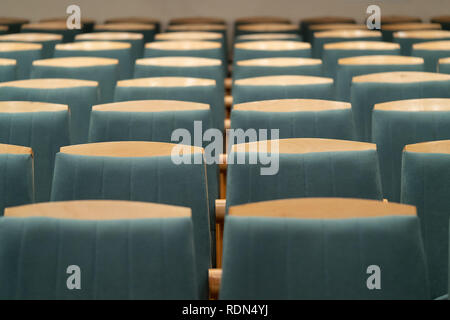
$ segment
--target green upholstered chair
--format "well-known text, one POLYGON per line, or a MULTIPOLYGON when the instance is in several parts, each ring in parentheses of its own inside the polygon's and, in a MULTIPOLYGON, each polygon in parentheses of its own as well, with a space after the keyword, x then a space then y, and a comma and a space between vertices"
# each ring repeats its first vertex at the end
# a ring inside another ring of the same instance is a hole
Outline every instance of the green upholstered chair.
POLYGON ((67 21, 54 21, 50 22, 43 22, 26 24, 21 26, 21 32, 28 33, 34 33, 32 32, 41 33, 49 33, 58 34, 63 36, 62 43, 66 43, 74 41, 76 35, 83 31, 80 29, 67 29, 67 21))
POLYGON ((0 144, 0 216, 2 216, 4 208, 11 206, 15 206, 34 202, 33 171, 33 152, 31 148, 20 146, 4 144, 0 144))
POLYGON ((424 71, 424 62, 423 58, 405 56, 389 55, 377 55, 373 56, 365 56, 342 58, 338 60, 336 76, 335 80, 336 86, 336 99, 340 101, 351 101, 351 90, 352 78, 356 76, 373 73, 400 71, 424 71))
POLYGON ((226 207, 252 202, 289 198, 304 197, 331 197, 362 198, 382 200, 381 182, 376 145, 372 144, 352 141, 312 138, 293 138, 287 139, 253 142, 242 144, 234 144, 228 157, 226 199, 226 207), (262 158, 271 156, 272 163, 267 164, 267 159, 262 158))
POLYGON ((119 81, 115 90, 115 101, 144 100, 176 100, 209 104, 212 112, 214 126, 223 132, 224 128, 224 103, 223 94, 218 94, 215 80, 210 79, 186 77, 150 77, 119 81))
POLYGON ((425 71, 432 72, 437 72, 439 59, 442 58, 450 57, 450 39, 445 41, 438 41, 434 42, 434 41, 419 43, 413 45, 412 56, 416 56, 424 58, 425 64, 425 71))
POLYGON ((34 163, 34 176, 35 198, 37 202, 49 201, 50 197, 55 154, 59 151, 59 148, 69 144, 69 116, 68 107, 64 105, 38 102, 18 101, 2 101, 0 104, 0 143, 17 145, 30 147, 33 151, 34 163))
POLYGON ((5 26, 8 28, 7 33, 16 33, 20 32, 21 26, 30 22, 28 19, 11 17, 0 17, 0 26, 5 26))
POLYGON ((373 131, 372 141, 376 143, 380 160, 380 166, 382 178, 384 197, 391 201, 400 202, 401 163, 402 151, 405 145, 421 142, 445 139, 450 139, 450 99, 417 99, 405 100, 376 104, 373 111, 373 131))
POLYGON ((441 74, 442 73, 450 74, 450 57, 448 58, 443 58, 439 59, 438 64, 438 70, 441 74))
POLYGON ((236 43, 234 46, 233 62, 235 65, 237 61, 255 59, 279 57, 310 58, 311 56, 311 47, 308 43, 296 41, 276 40, 270 41, 251 41, 236 43))
POLYGON ((61 58, 57 58, 34 61, 32 67, 31 78, 60 78, 77 79, 97 81, 99 85, 99 101, 103 103, 112 102, 114 97, 114 89, 119 76, 119 63, 117 59, 93 57, 65 57, 61 58))
POLYGON ((112 24, 123 23, 128 23, 147 24, 154 25, 155 27, 155 33, 159 33, 161 30, 161 24, 159 20, 157 19, 145 17, 119 17, 117 18, 110 18, 106 20, 105 19, 105 24, 114 23, 112 24))
POLYGON ((261 33, 285 33, 299 35, 300 30, 298 25, 294 24, 280 23, 254 23, 250 24, 242 24, 237 26, 235 36, 250 34, 261 33))
POLYGON ((28 79, 30 75, 32 62, 35 60, 41 59, 42 55, 42 44, 27 43, 5 42, 0 42, 0 58, 12 59, 16 60, 17 66, 17 79, 28 79))
POLYGON ((400 55, 400 45, 389 42, 367 41, 349 41, 347 42, 329 43, 324 45, 322 57, 324 68, 324 75, 336 79, 337 75, 337 70, 338 60, 341 58, 376 55, 400 55))
POLYGON ((113 41, 85 41, 81 42, 77 42, 57 45, 55 49, 55 57, 99 57, 117 59, 119 62, 119 79, 123 79, 132 78, 134 61, 132 60, 131 45, 132 44, 113 41))
POLYGON ((243 35, 235 37, 234 41, 235 43, 253 41, 281 41, 285 40, 286 41, 302 41, 302 40, 301 36, 296 34, 282 33, 257 33, 255 34, 251 34, 243 35))
POLYGON ((308 33, 307 37, 312 44, 314 38, 314 34, 317 32, 331 31, 352 30, 367 30, 367 26, 364 24, 357 24, 353 22, 351 22, 346 23, 341 23, 319 24, 314 24, 308 27, 308 33))
POLYGON ((439 16, 433 17, 429 20, 433 23, 437 23, 441 24, 442 28, 442 29, 446 30, 450 30, 450 15, 442 15, 444 16, 439 16))
POLYGON ((450 191, 450 140, 427 142, 408 145, 403 149, 402 165, 401 202, 416 206, 420 220, 425 249, 427 255, 432 297, 436 298, 448 293, 447 285, 448 281, 449 231, 448 225, 450 214, 448 209, 450 204, 448 195, 450 191))
POLYGON ((55 45, 62 42, 62 35, 53 34, 49 33, 18 33, 14 34, 9 34, 0 36, 0 42, 20 42, 33 43, 37 43, 42 45, 42 58, 52 58, 54 53, 54 49, 55 45))
MULTIPOLYGON (((81 27, 81 32, 85 33, 89 32, 93 32, 94 26, 97 22, 93 19, 81 17, 80 21, 81 27)), ((40 22, 58 22, 67 23, 68 17, 55 17, 53 18, 48 18, 40 19, 40 22)))
POLYGON ((216 95, 218 104, 213 106, 216 107, 211 110, 217 127, 222 129, 225 115, 224 92, 225 94, 223 71, 223 67, 220 60, 216 59, 192 57, 160 57, 158 58, 148 58, 137 60, 135 68, 135 78, 156 77, 187 77, 209 79, 215 80, 216 84, 216 95))
POLYGON ((450 75, 434 73, 407 71, 402 72, 389 72, 364 75, 353 77, 351 87, 351 100, 356 132, 358 140, 365 141, 372 141, 372 111, 375 104, 384 102, 408 99, 433 98, 450 98, 450 75))
POLYGON ((70 141, 72 144, 85 143, 87 140, 91 107, 98 103, 98 86, 97 82, 84 80, 51 78, 53 79, 33 79, 0 83, 0 101, 33 101, 54 103, 68 105, 70 113, 69 121, 70 135, 70 141))
POLYGON ((82 201, 51 202, 10 208, 6 210, 7 217, 0 220, 0 266, 2 286, 0 290, 0 299, 5 300, 19 299, 60 300, 105 300, 128 299, 132 300, 197 299, 195 260, 191 216, 189 208, 127 201, 90 200, 82 201), (73 276, 79 275, 79 290, 73 276))
MULTIPOLYGON (((126 32, 139 33, 143 35, 143 42, 145 43, 150 42, 154 40, 155 32, 155 24, 135 23, 109 23, 107 24, 97 25, 93 28, 95 32, 126 32)), ((142 50, 141 53, 142 55, 142 50)))
POLYGON ((0 58, 0 82, 16 80, 17 76, 17 66, 16 61, 17 60, 13 59, 0 58))
POLYGON ((322 76, 322 62, 320 59, 284 57, 285 58, 267 58, 244 60, 237 61, 234 65, 232 75, 234 80, 253 77, 280 75, 301 75, 322 76))
POLYGON ((92 32, 94 33, 81 34, 76 36, 75 41, 114 41, 122 43, 127 43, 131 44, 131 63, 134 69, 134 61, 137 59, 142 57, 143 53, 144 43, 143 39, 143 35, 138 33, 124 32, 92 32))
POLYGON ((399 24, 406 23, 421 23, 422 19, 419 17, 415 16, 401 15, 396 14, 394 15, 382 15, 381 18, 381 25, 399 24))
POLYGON ((200 298, 207 298, 207 271, 211 264, 211 241, 205 164, 203 158, 203 148, 168 143, 135 141, 92 143, 81 145, 65 147, 56 155, 55 170, 52 191, 52 201, 99 199, 120 200, 128 200, 159 203, 189 207, 192 213, 196 259, 197 280, 200 298), (176 162, 183 159, 184 163, 176 162))
POLYGON ((233 82, 233 103, 236 104, 246 102, 265 100, 302 98, 311 99, 318 99, 331 100, 334 94, 334 88, 333 79, 313 76, 266 76, 241 79, 233 82))
POLYGON ((224 24, 219 24, 215 23, 211 24, 203 24, 205 23, 198 24, 190 23, 192 24, 187 24, 169 25, 166 30, 166 32, 204 32, 221 33, 223 37, 224 50, 227 54, 228 37, 227 32, 227 26, 224 24))
MULTIPOLYGON (((234 105, 231 115, 231 128, 244 130, 253 129, 257 130, 262 129, 279 129, 279 139, 292 138, 324 138, 333 139, 352 140, 354 136, 353 123, 350 103, 321 100, 305 99, 282 99, 280 100, 270 100, 251 102, 234 105)), ((268 133, 267 139, 272 139, 268 133)))
POLYGON ((450 40, 450 31, 442 30, 426 30, 422 31, 403 31, 395 32, 393 36, 394 37, 393 41, 401 45, 401 55, 411 55, 413 50, 412 46, 416 43, 426 42, 429 41, 433 41, 450 40))
POLYGON ((321 17, 311 17, 301 20, 300 25, 304 41, 310 42, 312 41, 312 37, 313 31, 309 29, 312 25, 325 24, 355 24, 356 22, 354 18, 346 17, 326 16, 321 17))
POLYGON ((220 299, 278 299, 289 300, 293 299, 358 300, 430 299, 429 284, 427 273, 427 266, 418 218, 414 206, 386 203, 380 201, 353 199, 324 198, 322 199, 294 199, 262 202, 232 207, 225 222, 223 271, 220 294, 220 299))
POLYGON ((315 58, 322 58, 324 45, 330 43, 352 41, 382 41, 381 32, 377 31, 369 30, 333 30, 331 31, 325 31, 315 32, 313 36, 312 43, 312 56, 315 58))
POLYGON ((226 21, 223 19, 218 17, 204 16, 184 16, 186 17, 181 17, 173 18, 169 20, 169 25, 176 25, 207 24, 213 24, 226 25, 226 21))
POLYGON ((401 23, 387 24, 383 24, 381 29, 384 41, 388 41, 393 42, 393 36, 394 32, 405 31, 410 31, 433 30, 441 30, 441 25, 437 23, 428 23, 412 22, 407 23, 401 23))

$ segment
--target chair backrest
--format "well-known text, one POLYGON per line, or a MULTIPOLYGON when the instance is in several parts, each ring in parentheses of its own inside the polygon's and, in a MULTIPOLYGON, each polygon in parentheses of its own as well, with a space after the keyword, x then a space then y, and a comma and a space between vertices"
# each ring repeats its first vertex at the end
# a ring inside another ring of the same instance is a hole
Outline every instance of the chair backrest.
POLYGON ((441 73, 443 73, 450 74, 450 57, 448 58, 443 58, 439 59, 438 63, 439 63, 438 67, 438 71, 441 73))
POLYGON ((450 215, 448 209, 450 205, 448 194, 450 187, 450 140, 442 140, 408 145, 403 149, 401 193, 401 202, 417 206, 421 225, 425 249, 428 259, 432 297, 435 298, 448 293, 447 287, 449 254, 449 231, 448 224, 450 215))
POLYGON ((53 202, 9 208, 6 217, 0 220, 1 240, 0 249, 2 280, 5 284, 0 288, 0 298, 6 299, 198 299, 191 216, 189 208, 137 202, 91 200, 83 201, 53 202), (45 260, 41 255, 45 250, 45 260))
POLYGON ((99 25, 94 25, 94 31, 101 31, 124 32, 133 32, 142 34, 144 38, 144 43, 153 41, 156 31, 156 25, 152 24, 144 23, 133 23, 129 22, 127 23, 121 22, 123 23, 111 23, 99 25))
POLYGON ((72 42, 77 34, 81 33, 83 31, 80 29, 68 29, 66 20, 63 21, 58 21, 40 22, 25 24, 21 26, 21 31, 26 32, 50 33, 59 34, 63 36, 63 42, 72 42))
POLYGON ((402 55, 406 55, 407 56, 412 54, 412 48, 413 44, 423 42, 429 41, 450 40, 450 31, 442 30, 421 30, 417 31, 402 31, 394 32, 393 37, 393 41, 401 45, 401 51, 402 55))
POLYGON ((434 41, 424 42, 413 44, 412 51, 413 56, 423 57, 425 61, 425 71, 432 72, 436 72, 438 68, 438 62, 440 58, 445 58, 450 56, 450 39, 445 41, 434 41))
POLYGON ((381 19, 381 23, 382 25, 387 24, 392 24, 411 23, 421 23, 422 21, 420 17, 409 16, 403 15, 382 15, 381 19))
POLYGON ((0 144, 0 215, 3 215, 3 209, 6 207, 30 203, 34 202, 33 169, 33 153, 31 148, 27 147, 5 144, 0 144))
POLYGON ((45 201, 49 201, 53 174, 54 158, 60 147, 69 144, 69 116, 68 107, 65 105, 37 102, 19 101, 2 101, 0 104, 0 143, 10 144, 31 147, 34 154, 34 180, 36 201, 40 202, 45 201))
POLYGON ((169 22, 170 25, 180 25, 199 24, 214 24, 225 25, 226 23, 224 19, 216 17, 196 16, 192 17, 180 17, 171 19, 169 22))
POLYGON ((216 32, 219 32, 225 35, 226 35, 227 28, 226 26, 222 24, 206 23, 199 23, 193 24, 195 23, 191 24, 185 24, 173 25, 169 25, 166 30, 167 32, 194 31, 216 32))
POLYGON ((372 144, 351 141, 310 138, 295 138, 245 143, 241 144, 234 144, 228 157, 227 182, 227 206, 231 206, 251 202, 284 198, 307 197, 344 197, 378 199, 382 199, 381 183, 376 145, 372 144))
POLYGON ((0 20, 0 25, 3 25, 7 27, 9 33, 16 33, 20 32, 21 26, 24 24, 30 23, 28 19, 12 17, 1 17, 0 20))
POLYGON ((308 43, 297 41, 275 40, 267 40, 265 41, 249 41, 236 43, 234 46, 234 54, 233 59, 234 63, 241 60, 255 59, 260 58, 283 57, 298 57, 311 58, 311 45, 308 43))
POLYGON ((305 41, 311 42, 312 40, 313 31, 309 27, 313 25, 326 24, 343 24, 341 23, 350 24, 354 24, 357 22, 352 18, 348 17, 326 16, 320 17, 312 17, 301 20, 300 24, 303 37, 305 41))
POLYGON ((377 144, 380 162, 384 196, 391 201, 400 202, 400 191, 402 151, 405 145, 421 142, 445 139, 450 139, 450 99, 446 99, 419 99, 405 100, 376 104, 373 111, 373 142, 377 144))
POLYGON ((203 158, 203 149, 198 147, 184 146, 170 143, 134 141, 93 143, 63 147, 56 157, 55 170, 52 188, 52 201, 100 199, 141 201, 183 206, 191 208, 193 222, 199 293, 202 298, 207 298, 207 269, 211 266, 210 229, 206 175, 206 167, 203 158))
POLYGON ((223 34, 220 33, 210 32, 190 31, 192 32, 169 32, 156 34, 155 39, 157 41, 173 41, 180 40, 187 41, 185 40, 214 41, 223 41, 223 34))
POLYGON ((12 59, 0 58, 0 82, 11 81, 16 80, 17 74, 17 63, 15 59, 12 59))
POLYGON ((259 33, 287 33, 298 34, 299 30, 299 26, 295 24, 279 23, 253 23, 251 24, 242 24, 237 26, 236 31, 236 35, 250 34, 259 33))
POLYGON ((12 34, 0 35, 0 41, 11 42, 37 43, 42 45, 42 58, 49 58, 53 57, 55 45, 62 42, 63 37, 61 35, 49 33, 14 33, 12 34))
POLYGON ((235 39, 235 43, 239 42, 254 41, 276 40, 301 41, 299 40, 301 40, 299 36, 295 34, 281 33, 257 33, 253 34, 249 34, 238 36, 235 39))
POLYGON ((403 23, 383 24, 382 27, 383 39, 386 41, 392 41, 393 39, 393 32, 404 31, 428 30, 439 30, 441 29, 441 25, 437 23, 426 23, 414 22, 411 22, 407 23, 403 23))
POLYGON ((125 24, 129 23, 134 24, 134 23, 141 24, 147 24, 154 25, 156 34, 157 33, 159 33, 161 28, 161 24, 159 19, 144 17, 120 17, 116 18, 110 18, 104 21, 105 24, 111 24, 109 23, 117 24, 121 24, 125 23, 125 24))
POLYGON ((290 19, 285 17, 269 16, 249 16, 247 17, 241 17, 236 19, 235 22, 236 25, 251 24, 271 23, 286 24, 290 24, 291 20, 290 19))
POLYGON ((220 295, 221 299, 430 299, 426 264, 419 224, 415 208, 411 206, 368 200, 329 198, 318 199, 293 199, 253 203, 230 208, 230 213, 225 222, 223 270, 220 295))
POLYGON ((31 69, 32 62, 35 60, 41 59, 42 55, 42 50, 43 46, 41 44, 33 43, 4 42, 0 42, 0 58, 5 58, 12 59, 16 60, 17 64, 17 79, 25 79, 29 78, 31 69))

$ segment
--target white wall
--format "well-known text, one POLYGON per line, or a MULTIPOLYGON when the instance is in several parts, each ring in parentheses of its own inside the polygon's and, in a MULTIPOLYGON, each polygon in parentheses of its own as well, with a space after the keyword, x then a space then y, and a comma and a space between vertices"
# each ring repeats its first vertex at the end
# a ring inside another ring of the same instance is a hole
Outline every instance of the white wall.
POLYGON ((450 14, 450 0, 317 0, 0 0, 0 16, 11 16, 24 17, 36 21, 42 18, 65 16, 66 7, 71 4, 76 4, 81 7, 82 15, 87 18, 94 18, 99 22, 110 17, 135 15, 159 18, 163 23, 167 22, 169 18, 183 16, 196 16, 201 15, 222 17, 232 22, 235 17, 253 15, 273 15, 289 17, 296 23, 302 18, 310 16, 325 15, 351 16, 363 23, 366 9, 369 4, 376 4, 380 6, 383 14, 398 14, 420 16, 426 21, 432 16, 450 14))

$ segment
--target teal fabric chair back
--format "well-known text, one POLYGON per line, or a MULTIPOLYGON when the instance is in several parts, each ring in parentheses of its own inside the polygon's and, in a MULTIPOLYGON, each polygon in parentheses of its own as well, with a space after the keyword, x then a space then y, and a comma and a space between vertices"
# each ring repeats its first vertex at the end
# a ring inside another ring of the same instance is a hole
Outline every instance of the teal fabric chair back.
MULTIPOLYGON (((93 32, 94 24, 95 26, 96 22, 94 19, 86 18, 81 18, 80 21, 81 27, 81 31, 82 33, 86 33, 93 32)), ((43 23, 50 22, 60 22, 67 23, 67 21, 68 17, 57 17, 53 18, 48 18, 40 19, 39 21, 43 23)))
POLYGON ((397 204, 386 204, 380 201, 348 199, 325 198, 323 199, 294 199, 263 202, 233 207, 225 221, 223 269, 221 284, 220 299, 291 300, 303 299, 308 300, 383 300, 430 299, 429 285, 426 261, 419 223, 414 207, 397 204))
POLYGON ((381 29, 384 41, 392 42, 394 38, 394 33, 402 31, 413 31, 436 30, 441 30, 441 25, 437 23, 433 23, 411 22, 407 22, 405 23, 399 23, 383 24, 381 29))
MULTIPOLYGON (((269 100, 252 102, 234 105, 231 115, 231 129, 253 130, 268 129, 267 139, 273 138, 269 133, 271 129, 279 129, 278 135, 279 139, 293 138, 322 138, 348 140, 352 140, 354 136, 353 123, 350 103, 321 100, 293 99, 282 99, 280 100, 269 100)), ((234 140, 227 143, 233 144, 234 140)))
POLYGON ((338 59, 337 70, 335 79, 336 87, 336 100, 341 101, 351 101, 351 90, 352 78, 356 76, 373 73, 391 72, 398 71, 416 71, 420 72, 424 71, 424 60, 421 58, 391 55, 377 55, 373 56, 365 56, 344 58, 338 59))
POLYGON ((112 201, 72 201, 68 202, 47 203, 7 209, 7 217, 0 219, 0 267, 2 286, 0 290, 0 299, 5 300, 111 300, 126 299, 133 300, 198 299, 192 224, 188 208, 156 205, 147 203, 112 201))
POLYGON ((301 31, 304 41, 312 42, 313 38, 313 30, 309 27, 313 25, 324 24, 354 24, 357 22, 353 18, 345 17, 328 16, 326 17, 312 17, 304 19, 300 21, 300 27, 301 31))
POLYGON ((224 128, 224 103, 223 94, 219 94, 214 80, 201 78, 179 77, 153 77, 149 78, 140 78, 136 79, 119 81, 115 90, 115 101, 146 100, 173 100, 195 102, 209 104, 212 111, 214 126, 223 132, 224 128))
POLYGON ((450 57, 448 58, 443 58, 439 59, 438 70, 441 74, 442 73, 450 74, 450 57))
POLYGON ((16 80, 17 74, 17 67, 16 60, 12 59, 10 59, 0 58, 0 82, 11 81, 16 80))
POLYGON ((437 23, 441 24, 442 29, 446 30, 450 30, 450 19, 448 15, 441 15, 443 16, 439 16, 431 18, 430 21, 433 23, 437 23))
POLYGON ((70 134, 70 143, 73 144, 85 143, 87 140, 91 107, 98 103, 98 87, 97 82, 84 80, 66 79, 31 79, 25 80, 0 83, 0 101, 30 101, 54 103, 68 105, 70 113, 70 120, 69 124, 70 134))
POLYGON ((269 23, 260 23, 242 24, 237 26, 235 36, 238 36, 259 33, 277 33, 290 34, 299 35, 300 31, 299 26, 295 24, 285 23, 277 23, 271 22, 269 23))
POLYGON ((400 202, 401 165, 402 151, 405 145, 421 142, 445 139, 450 139, 450 99, 419 99, 417 100, 407 100, 377 104, 374 109, 373 114, 373 142, 376 143, 380 160, 380 166, 382 178, 384 197, 391 201, 400 202))
POLYGON ((8 27, 7 28, 7 33, 16 33, 20 32, 21 26, 30 22, 29 21, 28 19, 20 18, 7 17, 3 17, 1 18, 0 19, 0 25, 8 27))
POLYGON ((251 41, 236 43, 234 47, 233 64, 236 64, 237 61, 255 59, 282 57, 305 58, 311 58, 311 47, 308 43, 296 41, 276 40, 251 41))
POLYGON ((430 276, 431 292, 433 298, 439 297, 449 292, 447 287, 448 281, 449 232, 448 223, 450 215, 449 209, 450 203, 448 195, 450 191, 450 140, 429 142, 407 145, 403 151, 402 166, 401 197, 401 202, 416 206, 420 220, 425 249, 427 256, 430 276))
POLYGON ((350 30, 348 31, 357 30, 366 30, 368 29, 366 24, 357 24, 354 22, 350 22, 346 23, 335 23, 315 24, 308 27, 308 33, 307 38, 309 42, 313 43, 314 37, 315 32, 333 31, 350 30))
POLYGON ((44 78, 59 78, 76 79, 89 80, 98 82, 99 88, 99 101, 102 103, 112 102, 114 97, 114 89, 119 76, 119 64, 117 59, 90 57, 68 57, 64 58, 57 58, 41 60, 38 60, 33 63, 31 74, 31 79, 44 78))
POLYGON ((413 47, 414 44, 424 42, 433 41, 450 40, 450 31, 444 30, 423 30, 421 31, 403 31, 395 32, 393 41, 401 45, 401 54, 406 56, 412 55, 413 47))
POLYGON ((244 60, 237 61, 233 68, 232 76, 234 80, 246 78, 265 76, 284 75, 299 75, 322 76, 322 62, 320 59, 300 58, 268 58, 244 60))
POLYGON ((128 43, 109 41, 82 41, 74 43, 62 44, 55 46, 55 58, 64 57, 98 57, 116 59, 119 61, 119 79, 127 79, 132 78, 134 61, 132 60, 131 45, 128 43))
POLYGON ((232 90, 233 96, 233 104, 255 101, 281 99, 318 99, 331 100, 334 94, 334 84, 333 79, 320 77, 308 76, 266 76, 264 77, 259 77, 242 79, 234 81, 232 90))
POLYGON ((12 59, 16 60, 17 68, 17 79, 28 79, 30 75, 32 62, 35 60, 41 59, 42 55, 42 45, 39 44, 29 43, 0 42, 0 58, 12 59))
POLYGON ((203 23, 197 24, 199 23, 193 23, 189 24, 185 24, 169 25, 165 31, 166 32, 202 32, 221 33, 223 37, 223 41, 226 45, 228 42, 227 26, 225 24, 209 23, 205 24, 203 23))
POLYGON ((286 198, 307 197, 338 197, 353 198, 382 199, 381 183, 376 146, 372 144, 341 140, 317 139, 303 139, 284 139, 278 140, 278 152, 272 150, 267 156, 271 156, 271 163, 267 164, 267 159, 262 158, 269 152, 263 149, 266 144, 269 151, 277 147, 273 141, 233 145, 228 158, 226 207, 245 203, 286 198), (260 159, 255 161, 255 157, 260 159))
POLYGON ((211 265, 211 241, 205 164, 203 160, 203 149, 194 147, 155 142, 136 142, 122 141, 116 142, 93 143, 62 148, 60 153, 56 154, 56 159, 51 200, 55 201, 96 199, 125 200, 152 202, 189 207, 192 212, 199 296, 205 300, 208 296, 208 269, 211 265), (185 162, 176 164, 171 155, 174 148, 180 148, 183 152, 185 162))
POLYGON ((224 96, 225 92, 224 83, 224 75, 221 60, 217 59, 190 57, 162 57, 158 58, 148 58, 137 60, 136 63, 134 76, 135 78, 158 77, 187 77, 209 79, 215 80, 216 84, 215 89, 216 87, 217 106, 211 110, 217 127, 222 129, 225 116, 225 111, 224 96))
POLYGON ((351 87, 351 100, 356 132, 358 140, 365 141, 372 141, 372 111, 375 104, 384 102, 408 99, 425 98, 446 98, 450 97, 450 76, 435 73, 415 72, 393 72, 370 74, 353 77, 351 87))
POLYGON ((327 31, 315 32, 313 36, 312 49, 312 56, 315 58, 322 58, 324 45, 331 43, 353 41, 381 41, 382 39, 381 32, 377 31, 369 30, 333 30, 327 31))
POLYGON ((69 114, 67 106, 47 103, 19 101, 8 101, 6 102, 0 102, 0 143, 10 144, 31 147, 33 151, 34 163, 34 173, 35 201, 40 202, 50 200, 51 184, 53 175, 54 159, 60 147, 64 146, 69 144, 69 114))
POLYGON ((105 20, 105 24, 140 24, 153 25, 155 29, 155 33, 159 33, 161 29, 161 24, 159 20, 158 19, 143 17, 120 17, 116 18, 112 18, 105 20))
POLYGON ((4 208, 17 205, 28 204, 34 202, 33 169, 33 152, 31 148, 6 144, 0 144, 0 216, 3 216, 4 208))
MULTIPOLYGON (((134 23, 120 23, 111 23, 94 26, 94 31, 99 32, 125 32, 138 33, 143 35, 143 43, 151 42, 155 40, 154 39, 156 32, 156 27, 154 24, 138 23, 134 22, 134 23)), ((141 55, 143 53, 141 50, 141 55)))
POLYGON ((236 36, 234 40, 234 43, 246 42, 251 41, 285 41, 302 41, 302 37, 301 36, 296 34, 282 33, 254 33, 256 34, 251 34, 236 36))
POLYGON ((374 41, 349 41, 347 42, 330 43, 324 45, 323 53, 324 75, 336 79, 337 75, 337 70, 338 60, 341 58, 377 55, 400 55, 400 47, 398 44, 374 41))
POLYGON ((291 24, 292 22, 289 18, 277 16, 247 16, 245 17, 240 17, 235 20, 233 25, 233 29, 235 36, 237 32, 237 28, 240 26, 253 24, 291 24))
POLYGON ((433 41, 414 44, 412 48, 412 56, 422 57, 425 62, 425 71, 432 72, 437 72, 439 59, 442 58, 450 57, 450 39, 445 41, 433 41))
POLYGON ((67 29, 67 21, 52 21, 48 22, 41 22, 28 24, 21 26, 21 32, 28 33, 50 33, 60 35, 62 36, 62 42, 65 43, 73 42, 76 35, 81 33, 83 31, 80 29, 67 29))
POLYGON ((48 33, 17 33, 13 34, 4 35, 0 36, 0 42, 17 42, 36 43, 42 45, 42 58, 51 58, 53 57, 55 45, 62 42, 62 36, 60 35, 48 33))

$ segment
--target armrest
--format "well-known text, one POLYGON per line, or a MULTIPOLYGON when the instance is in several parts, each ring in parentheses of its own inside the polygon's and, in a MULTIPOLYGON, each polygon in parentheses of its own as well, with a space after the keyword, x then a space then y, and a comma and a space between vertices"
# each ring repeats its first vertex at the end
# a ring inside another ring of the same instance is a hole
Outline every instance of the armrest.
POLYGON ((219 168, 221 172, 223 172, 227 170, 227 154, 220 154, 219 159, 220 163, 219 164, 219 168))
POLYGON ((225 104, 226 108, 231 109, 231 108, 233 104, 233 97, 230 95, 226 95, 225 98, 225 104))
POLYGON ((232 79, 228 77, 227 79, 226 77, 224 83, 225 89, 229 91, 231 89, 232 85, 232 79))
POLYGON ((222 273, 222 269, 209 269, 209 294, 211 299, 218 299, 220 289, 222 273))
POLYGON ((225 216, 226 206, 226 199, 216 199, 215 202, 216 221, 217 224, 223 224, 225 216))

